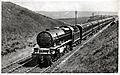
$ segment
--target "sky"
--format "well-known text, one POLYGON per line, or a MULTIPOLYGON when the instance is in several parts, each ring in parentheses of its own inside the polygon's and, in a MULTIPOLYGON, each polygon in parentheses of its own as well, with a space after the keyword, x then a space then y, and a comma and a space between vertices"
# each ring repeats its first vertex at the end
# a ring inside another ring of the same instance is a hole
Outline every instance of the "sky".
POLYGON ((21 6, 29 9, 35 11, 76 11, 74 10, 81 11, 101 11, 114 12, 118 12, 118 6, 119 0, 68 0, 70 1, 66 0, 51 0, 53 1, 49 0, 1 0, 4 1, 8 1, 12 2, 21 6))

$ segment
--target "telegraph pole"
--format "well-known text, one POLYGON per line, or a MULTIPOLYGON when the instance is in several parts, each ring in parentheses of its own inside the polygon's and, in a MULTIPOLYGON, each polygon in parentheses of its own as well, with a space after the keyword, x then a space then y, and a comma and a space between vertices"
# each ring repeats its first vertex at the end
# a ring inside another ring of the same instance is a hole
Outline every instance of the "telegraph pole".
POLYGON ((93 22, 95 18, 94 17, 94 12, 92 14, 93 20, 93 22))
POLYGON ((75 11, 75 25, 77 25, 77 11, 75 11))
POLYGON ((92 13, 93 18, 94 17, 94 13, 92 13))

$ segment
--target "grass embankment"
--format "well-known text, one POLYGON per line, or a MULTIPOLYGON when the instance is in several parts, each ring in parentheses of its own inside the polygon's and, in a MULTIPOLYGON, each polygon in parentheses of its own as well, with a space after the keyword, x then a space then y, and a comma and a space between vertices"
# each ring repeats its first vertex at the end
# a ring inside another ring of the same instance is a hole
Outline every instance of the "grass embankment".
POLYGON ((42 31, 46 29, 50 29, 57 26, 64 25, 65 25, 64 23, 54 19, 48 17, 34 12, 34 11, 29 10, 13 3, 9 2, 2 2, 2 56, 7 54, 10 53, 14 52, 21 49, 24 49, 27 45, 35 43, 35 38, 37 34, 41 31, 42 31))
POLYGON ((98 72, 103 73, 110 72, 108 73, 118 72, 118 25, 115 25, 111 26, 104 31, 96 37, 91 41, 88 43, 71 57, 70 59, 65 62, 65 64, 64 64, 58 68, 57 68, 55 72, 78 72, 76 73, 80 72, 85 73, 89 72, 91 73, 96 72, 94 73, 98 72))

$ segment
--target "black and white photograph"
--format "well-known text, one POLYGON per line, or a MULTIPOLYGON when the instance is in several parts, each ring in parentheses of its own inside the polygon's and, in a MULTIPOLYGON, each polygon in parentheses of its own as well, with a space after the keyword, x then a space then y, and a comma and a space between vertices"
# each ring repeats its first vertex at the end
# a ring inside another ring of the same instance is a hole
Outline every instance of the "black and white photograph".
POLYGON ((1 74, 6 74, 26 73, 24 74, 31 73, 71 73, 75 74, 76 73, 109 73, 118 74, 119 72, 119 46, 119 37, 118 39, 119 33, 119 0, 1 0, 1 59, 1 74))

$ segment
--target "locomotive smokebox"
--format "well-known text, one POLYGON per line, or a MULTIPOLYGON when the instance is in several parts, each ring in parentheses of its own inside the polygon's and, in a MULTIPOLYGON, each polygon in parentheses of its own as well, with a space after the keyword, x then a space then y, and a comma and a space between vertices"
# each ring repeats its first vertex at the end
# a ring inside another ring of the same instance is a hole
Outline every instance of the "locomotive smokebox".
POLYGON ((42 32, 38 34, 37 39, 37 44, 42 48, 48 48, 52 45, 53 41, 52 36, 47 32, 42 32))
POLYGON ((61 40, 59 39, 63 36, 61 35, 65 35, 65 33, 62 29, 56 28, 55 28, 52 30, 40 32, 37 36, 37 44, 38 44, 40 48, 48 48, 52 47, 55 43, 56 40, 61 40))

